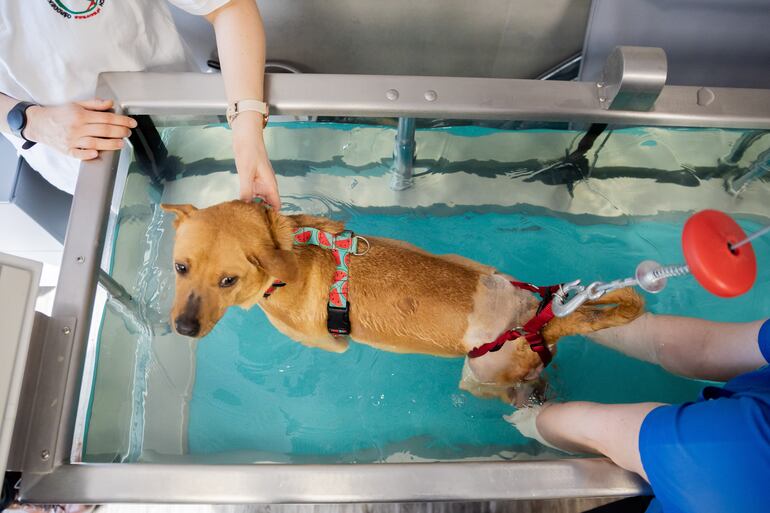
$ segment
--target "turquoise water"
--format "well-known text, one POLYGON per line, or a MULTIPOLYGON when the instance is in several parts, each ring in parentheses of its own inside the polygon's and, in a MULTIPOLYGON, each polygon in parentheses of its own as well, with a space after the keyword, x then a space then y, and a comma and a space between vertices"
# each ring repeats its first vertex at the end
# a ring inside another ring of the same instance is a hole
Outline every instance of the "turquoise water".
MULTIPOLYGON (((198 342, 196 377, 189 406, 188 449, 191 454, 226 453, 252 461, 331 462, 380 462, 401 451, 420 458, 443 459, 505 455, 509 451, 536 456, 540 448, 522 437, 501 418, 512 409, 497 400, 481 400, 457 388, 463 361, 418 355, 396 355, 354 343, 344 355, 304 347, 275 331, 258 308, 247 311, 232 307, 210 335, 198 342)), ((666 221, 639 219, 618 224, 578 224, 561 218, 519 214, 471 213, 442 217, 415 214, 395 216, 352 213, 347 220, 348 227, 360 233, 402 239, 436 253, 458 253, 534 283, 549 284, 581 278, 585 281, 613 279, 630 276, 639 260, 652 259, 668 264, 683 263, 679 240, 685 217, 670 216, 666 221)), ((556 358, 548 371, 552 397, 558 400, 592 400, 612 403, 642 401, 680 402, 695 397, 702 384, 673 376, 649 364, 636 361, 577 337, 562 339, 556 358)), ((753 320, 770 314, 770 302, 765 293, 770 276, 768 268, 760 268, 759 279, 750 293, 733 300, 719 299, 707 293, 690 276, 671 280, 667 289, 657 296, 645 296, 652 312, 696 316, 713 320, 753 320)), ((770 237, 755 243, 759 263, 767 260, 770 250, 770 237)), ((757 223, 743 222, 745 230, 757 229, 757 223)))
MULTIPOLYGON (((81 406, 83 451, 85 461, 246 463, 266 461, 308 463, 401 461, 410 459, 519 458, 561 457, 522 437, 501 418, 513 409, 498 401, 478 399, 458 388, 463 360, 386 353, 354 343, 345 354, 328 353, 292 342, 272 327, 260 310, 231 309, 210 335, 196 342, 173 333, 167 321, 174 295, 172 262, 173 226, 157 205, 160 201, 208 205, 237 196, 230 131, 222 125, 175 124, 159 123, 170 156, 164 180, 154 181, 134 163, 130 169, 111 241, 111 274, 135 299, 129 309, 108 300, 103 311, 96 309, 90 394, 81 406)), ((640 260, 653 259, 666 264, 682 263, 679 238, 687 214, 706 207, 748 213, 765 220, 768 183, 756 180, 738 198, 725 193, 724 179, 742 173, 767 147, 767 137, 752 145, 734 168, 718 163, 738 145, 739 132, 713 129, 692 130, 640 127, 609 131, 582 160, 554 166, 574 150, 583 132, 547 129, 509 130, 476 125, 418 129, 414 187, 397 193, 389 188, 395 131, 392 126, 301 122, 270 125, 266 137, 272 163, 279 177, 285 212, 304 212, 341 219, 359 233, 406 240, 435 253, 458 253, 535 284, 550 284, 580 278, 587 282, 628 277, 640 260)), ((548 372, 551 397, 557 400, 584 399, 615 403, 639 401, 683 401, 695 396, 702 384, 674 377, 650 365, 635 361, 577 337, 564 339, 548 372)), ((674 279, 662 294, 647 297, 650 311, 720 320, 750 320, 770 315, 770 299, 765 298, 770 272, 764 266, 752 292, 734 300, 717 299, 701 289, 691 277, 674 279)), ((770 255, 770 236, 755 242, 760 263, 770 255)), ((741 221, 748 231, 760 226, 746 218, 741 221)))

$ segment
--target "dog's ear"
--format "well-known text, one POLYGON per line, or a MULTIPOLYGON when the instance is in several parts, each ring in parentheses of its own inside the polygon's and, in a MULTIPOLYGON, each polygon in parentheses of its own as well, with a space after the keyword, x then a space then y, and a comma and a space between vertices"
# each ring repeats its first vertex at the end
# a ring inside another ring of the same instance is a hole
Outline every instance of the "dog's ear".
POLYGON ((293 247, 293 234, 295 228, 287 217, 281 215, 271 208, 264 208, 269 231, 275 245, 280 249, 289 250, 293 247))
POLYGON ((198 209, 190 204, 160 204, 161 208, 166 212, 173 213, 177 216, 173 224, 174 228, 178 228, 179 224, 186 219, 193 213, 198 209))
POLYGON ((298 274, 299 264, 296 254, 292 251, 273 248, 265 248, 257 254, 248 255, 248 259, 252 264, 261 268, 271 276, 288 283, 294 281, 298 274))

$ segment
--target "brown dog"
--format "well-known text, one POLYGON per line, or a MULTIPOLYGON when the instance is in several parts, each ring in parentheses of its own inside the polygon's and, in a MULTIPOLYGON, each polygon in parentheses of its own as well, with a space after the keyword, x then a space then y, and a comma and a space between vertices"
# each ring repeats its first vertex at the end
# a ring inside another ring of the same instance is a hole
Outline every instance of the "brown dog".
MULTIPOLYGON (((207 334, 231 305, 248 309, 258 304, 278 331, 303 344, 335 352, 346 351, 350 339, 331 336, 327 330, 327 299, 335 264, 329 251, 315 246, 293 246, 293 234, 297 227, 312 227, 336 234, 344 229, 342 224, 328 219, 303 215, 283 216, 260 205, 234 201, 199 210, 191 205, 162 205, 163 209, 176 214, 174 259, 176 272, 176 296, 170 319, 178 333, 199 338, 207 334), (262 296, 277 278, 287 284, 267 299, 262 296)), ((540 301, 532 294, 512 286, 509 276, 497 273, 494 269, 456 255, 435 256, 405 242, 367 236, 372 248, 363 256, 351 257, 349 276, 351 339, 390 352, 427 354, 445 357, 463 357, 473 348, 489 342, 508 329, 522 325, 533 316, 540 301)), ((523 382, 536 380, 543 366, 539 357, 522 338, 508 342, 498 351, 467 361, 460 387, 480 396, 498 396, 510 401, 512 390, 523 382)), ((561 336, 586 333, 630 322, 643 312, 643 299, 631 289, 622 289, 584 306, 566 318, 554 318, 542 332, 547 343, 552 347, 561 336)))

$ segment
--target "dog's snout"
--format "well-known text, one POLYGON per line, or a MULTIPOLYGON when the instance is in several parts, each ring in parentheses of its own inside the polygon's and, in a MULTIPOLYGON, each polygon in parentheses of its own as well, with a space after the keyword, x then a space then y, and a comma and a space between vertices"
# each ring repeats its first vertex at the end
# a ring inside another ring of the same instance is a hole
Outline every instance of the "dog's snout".
POLYGON ((178 317, 175 322, 176 331, 180 334, 186 336, 195 337, 200 331, 200 322, 196 318, 182 317, 178 317))
POLYGON ((193 337, 197 336, 200 332, 200 322, 198 317, 200 310, 201 300, 200 296, 190 293, 186 304, 183 311, 176 318, 174 322, 176 330, 181 335, 193 337))

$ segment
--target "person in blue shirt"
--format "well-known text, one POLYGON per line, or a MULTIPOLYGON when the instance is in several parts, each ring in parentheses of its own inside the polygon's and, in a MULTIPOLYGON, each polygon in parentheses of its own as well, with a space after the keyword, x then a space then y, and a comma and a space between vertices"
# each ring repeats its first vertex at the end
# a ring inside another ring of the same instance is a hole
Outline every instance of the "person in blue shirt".
POLYGON ((723 387, 707 386, 696 401, 674 405, 650 403, 612 405, 586 402, 565 402, 520 409, 508 418, 522 433, 552 447, 571 452, 604 454, 622 468, 636 473, 649 482, 655 496, 647 511, 671 513, 770 513, 770 352, 770 320, 745 323, 721 323, 689 318, 646 314, 626 326, 599 331, 591 336, 595 341, 633 357, 660 365, 668 371, 682 376, 726 383, 723 387))

